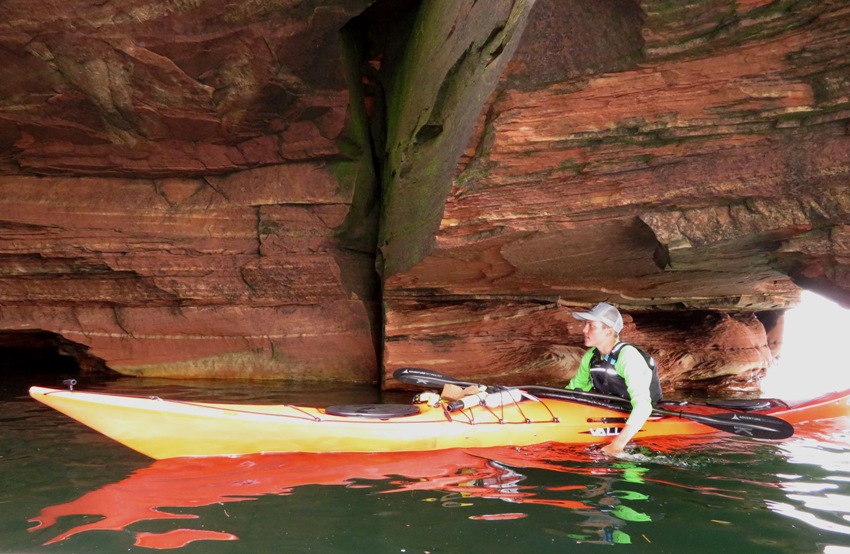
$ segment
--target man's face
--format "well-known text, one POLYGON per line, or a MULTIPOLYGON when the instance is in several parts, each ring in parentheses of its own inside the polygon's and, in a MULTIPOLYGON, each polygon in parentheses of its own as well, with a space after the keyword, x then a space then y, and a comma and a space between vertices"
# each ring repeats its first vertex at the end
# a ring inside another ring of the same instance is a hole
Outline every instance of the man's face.
POLYGON ((611 328, 600 322, 596 321, 588 321, 584 324, 583 331, 584 343, 586 347, 598 347, 600 346, 609 340, 613 332, 611 328))

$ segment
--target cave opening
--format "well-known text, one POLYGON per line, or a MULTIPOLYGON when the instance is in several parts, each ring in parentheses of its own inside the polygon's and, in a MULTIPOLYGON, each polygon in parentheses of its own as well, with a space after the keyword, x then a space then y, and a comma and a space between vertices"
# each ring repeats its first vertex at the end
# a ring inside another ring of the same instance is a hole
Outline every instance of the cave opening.
POLYGON ((813 291, 803 290, 799 304, 786 312, 781 352, 776 367, 770 369, 762 385, 763 396, 773 396, 789 400, 807 400, 830 392, 850 389, 850 368, 842 355, 840 346, 846 341, 846 331, 850 326, 850 309, 813 291))
POLYGON ((36 384, 63 387, 63 381, 84 375, 112 373, 102 360, 90 354, 87 346, 71 341, 59 334, 42 330, 16 330, 14 331, 0 331, 0 391, 4 396, 24 394, 30 385, 36 384))

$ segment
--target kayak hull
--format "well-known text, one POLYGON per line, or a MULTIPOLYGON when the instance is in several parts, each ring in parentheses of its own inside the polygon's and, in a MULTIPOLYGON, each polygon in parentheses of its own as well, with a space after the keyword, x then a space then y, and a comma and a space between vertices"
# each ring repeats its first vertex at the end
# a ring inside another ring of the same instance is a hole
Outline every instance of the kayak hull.
MULTIPOLYGON (((583 444, 607 441, 621 430, 626 414, 621 411, 559 399, 530 399, 493 408, 478 406, 451 413, 443 406, 416 405, 412 414, 400 417, 361 417, 357 415, 335 415, 324 409, 286 405, 253 405, 191 402, 32 387, 29 393, 34 399, 151 458, 160 459, 190 456, 230 456, 263 453, 398 452, 505 446, 522 446, 550 442, 583 444)), ((850 390, 790 408, 780 407, 754 412, 773 415, 794 423, 850 415, 850 390)), ((652 417, 635 438, 716 433, 714 428, 680 417, 652 417)), ((688 406, 688 412, 709 414, 724 411, 701 406, 688 406)))

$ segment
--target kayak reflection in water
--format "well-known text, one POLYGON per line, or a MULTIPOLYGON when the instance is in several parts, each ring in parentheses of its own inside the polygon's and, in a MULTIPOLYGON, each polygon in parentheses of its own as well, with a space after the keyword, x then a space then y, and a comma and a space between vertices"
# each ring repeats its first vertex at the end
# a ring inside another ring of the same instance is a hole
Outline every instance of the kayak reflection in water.
POLYGON ((89 531, 130 532, 135 546, 158 549, 175 549, 196 541, 237 541, 243 528, 211 530, 201 518, 214 517, 218 510, 204 511, 203 507, 220 506, 226 514, 229 509, 238 522, 239 505, 268 495, 289 496, 299 488, 312 485, 336 485, 351 489, 364 489, 364 495, 415 493, 420 501, 437 503, 444 508, 470 510, 469 520, 489 521, 521 519, 531 516, 530 506, 543 506, 571 510, 588 519, 575 529, 556 531, 558 535, 583 542, 623 543, 631 540, 622 529, 628 522, 647 522, 649 518, 622 503, 647 498, 637 491, 616 489, 618 482, 642 483, 640 472, 646 470, 614 466, 603 468, 587 463, 584 449, 542 447, 538 449, 497 448, 479 451, 450 450, 425 453, 251 455, 240 457, 180 458, 157 461, 116 483, 106 485, 69 502, 46 507, 32 519, 31 532, 41 534, 47 546, 89 531), (574 483, 554 487, 529 484, 521 468, 535 468, 580 476, 574 483), (62 525, 93 515, 102 517, 69 528, 62 525), (509 510, 498 509, 500 501, 512 506, 509 510), (172 521, 171 530, 163 531, 165 521, 172 521), (422 499, 421 492, 433 492, 422 499))
POLYGON ((602 447, 600 452, 612 456, 620 454, 631 439, 643 426, 653 411, 653 405, 661 401, 661 390, 656 365, 652 359, 637 347, 620 341, 619 335, 623 328, 623 320, 618 308, 606 303, 599 303, 588 312, 573 312, 573 317, 586 322, 583 328, 584 345, 590 348, 582 358, 577 372, 566 388, 617 396, 630 400, 632 408, 625 425, 612 441, 602 447))

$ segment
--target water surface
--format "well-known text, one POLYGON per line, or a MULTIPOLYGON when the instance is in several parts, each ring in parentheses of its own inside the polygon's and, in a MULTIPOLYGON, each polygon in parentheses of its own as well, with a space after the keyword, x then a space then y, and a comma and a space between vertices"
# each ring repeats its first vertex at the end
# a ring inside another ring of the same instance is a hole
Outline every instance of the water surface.
MULTIPOLYGON (((0 552, 103 553, 168 551, 205 554, 275 552, 463 553, 609 551, 612 547, 634 552, 850 553, 850 421, 806 425, 794 438, 777 443, 749 440, 730 435, 639 443, 624 459, 605 458, 586 448, 560 445, 410 454, 296 454, 152 461, 27 398, 26 382, 4 383, 0 395, 0 552)), ((86 383, 87 389, 178 398, 248 402, 286 402, 313 405, 378 401, 378 394, 369 387, 332 389, 274 384, 122 380, 86 383)), ((406 402, 408 393, 382 399, 406 402)))

